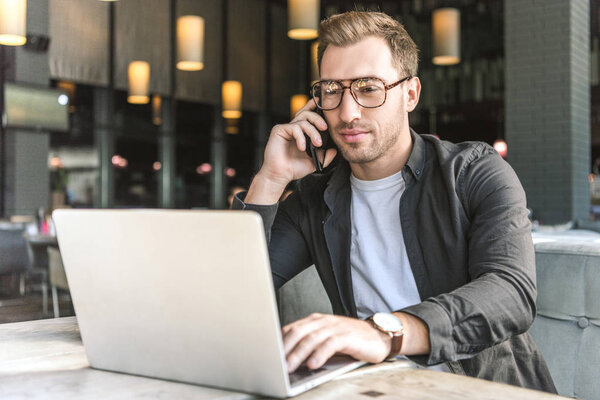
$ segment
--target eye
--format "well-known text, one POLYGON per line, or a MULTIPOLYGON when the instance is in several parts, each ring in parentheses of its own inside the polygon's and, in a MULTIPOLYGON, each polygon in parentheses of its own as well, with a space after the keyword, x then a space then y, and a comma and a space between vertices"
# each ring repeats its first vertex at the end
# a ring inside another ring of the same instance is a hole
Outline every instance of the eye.
POLYGON ((338 84, 334 82, 332 82, 324 84, 323 90, 323 94, 326 95, 335 95, 339 94, 342 90, 342 89, 339 84, 338 84))
POLYGON ((380 88, 376 86, 361 86, 363 87, 359 87, 359 91, 363 93, 374 92, 380 90, 380 88))
POLYGON ((384 90, 381 82, 376 80, 368 79, 362 79, 356 81, 354 86, 354 90, 359 93, 364 94, 370 94, 377 93, 384 90))

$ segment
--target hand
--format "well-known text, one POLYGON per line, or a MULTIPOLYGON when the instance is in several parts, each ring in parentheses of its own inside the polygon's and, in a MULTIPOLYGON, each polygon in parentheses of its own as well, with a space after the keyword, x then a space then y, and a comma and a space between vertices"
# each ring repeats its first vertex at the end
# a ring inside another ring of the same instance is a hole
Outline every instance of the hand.
MULTIPOLYGON (((316 105, 312 99, 295 115, 293 120, 286 124, 277 125, 272 128, 266 147, 264 155, 264 162, 250 188, 245 200, 246 202, 256 204, 272 204, 276 202, 288 183, 293 180, 299 179, 315 171, 315 167, 311 159, 305 151, 307 145, 305 135, 309 137, 316 148, 322 145, 319 130, 323 131, 327 129, 327 124, 323 117, 315 112, 316 105)), ((329 165, 337 153, 335 149, 328 149, 325 154, 324 166, 329 165)), ((323 155, 321 150, 319 157, 323 155)))
POLYGON ((330 358, 337 353, 347 354, 358 360, 374 363, 378 363, 386 359, 391 350, 391 338, 373 327, 369 322, 353 318, 339 316, 319 314, 313 314, 308 317, 290 324, 282 328, 284 346, 289 373, 294 371, 306 359, 309 369, 318 369, 330 358))
MULTIPOLYGON (((320 131, 326 131, 327 124, 323 117, 316 112, 316 103, 311 98, 288 124, 275 125, 272 130, 265 151, 265 160, 260 172, 270 176, 274 179, 281 179, 286 184, 293 180, 299 179, 315 171, 314 164, 305 152, 307 146, 305 134, 309 137, 314 146, 318 147, 322 146, 320 131)), ((336 153, 335 149, 331 149, 326 154, 324 165, 328 165, 333 159, 336 153)))

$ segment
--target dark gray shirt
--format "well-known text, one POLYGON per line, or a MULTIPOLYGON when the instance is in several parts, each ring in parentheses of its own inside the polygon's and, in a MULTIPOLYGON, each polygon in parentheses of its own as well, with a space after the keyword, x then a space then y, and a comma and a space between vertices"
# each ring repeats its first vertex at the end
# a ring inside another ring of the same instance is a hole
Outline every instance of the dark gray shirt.
MULTIPOLYGON (((412 131, 413 149, 402 173, 406 186, 399 209, 404 241, 421 300, 418 304, 399 310, 421 318, 429 328, 431 351, 429 355, 412 359, 427 366, 446 362, 454 372, 530 388, 556 392, 553 382, 540 352, 527 332, 536 313, 535 259, 524 190, 512 168, 487 144, 475 142, 454 144, 412 131)), ((237 197, 233 208, 254 210, 261 214, 265 225, 275 286, 279 287, 305 268, 315 263, 336 314, 356 317, 350 270, 350 202, 349 165, 341 158, 326 174, 312 174, 299 181, 298 190, 280 205, 260 206, 242 203, 243 197, 237 197)))

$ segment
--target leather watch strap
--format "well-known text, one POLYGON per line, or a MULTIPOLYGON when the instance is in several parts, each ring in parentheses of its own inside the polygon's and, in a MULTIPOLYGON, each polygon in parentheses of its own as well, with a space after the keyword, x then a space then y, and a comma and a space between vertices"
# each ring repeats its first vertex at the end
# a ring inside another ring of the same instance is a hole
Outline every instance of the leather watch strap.
POLYGON ((390 336, 391 340, 391 348, 390 352, 387 357, 388 358, 393 357, 399 354, 401 350, 404 335, 403 337, 404 332, 403 330, 394 334, 393 332, 387 331, 383 329, 373 321, 373 315, 366 319, 372 324, 372 326, 376 329, 390 336))
POLYGON ((393 357, 399 354, 401 349, 404 336, 403 334, 399 334, 401 335, 393 336, 392 334, 391 341, 391 350, 389 354, 388 353, 388 358, 393 357))

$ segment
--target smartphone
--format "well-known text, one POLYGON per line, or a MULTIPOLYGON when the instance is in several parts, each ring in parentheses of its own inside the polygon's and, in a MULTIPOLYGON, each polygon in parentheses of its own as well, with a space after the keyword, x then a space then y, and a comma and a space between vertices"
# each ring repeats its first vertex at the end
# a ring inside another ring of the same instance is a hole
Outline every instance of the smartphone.
MULTIPOLYGON (((323 165, 325 156, 325 151, 330 148, 335 148, 335 145, 333 141, 330 137, 329 131, 328 129, 324 131, 319 131, 322 141, 322 145, 319 147, 315 147, 309 137, 305 133, 306 143, 307 141, 306 151, 307 155, 312 159, 316 169, 316 173, 322 173, 324 169, 323 165), (318 150, 323 149, 322 160, 319 159, 318 150)), ((315 111, 324 118, 322 110, 318 109, 315 111)))

